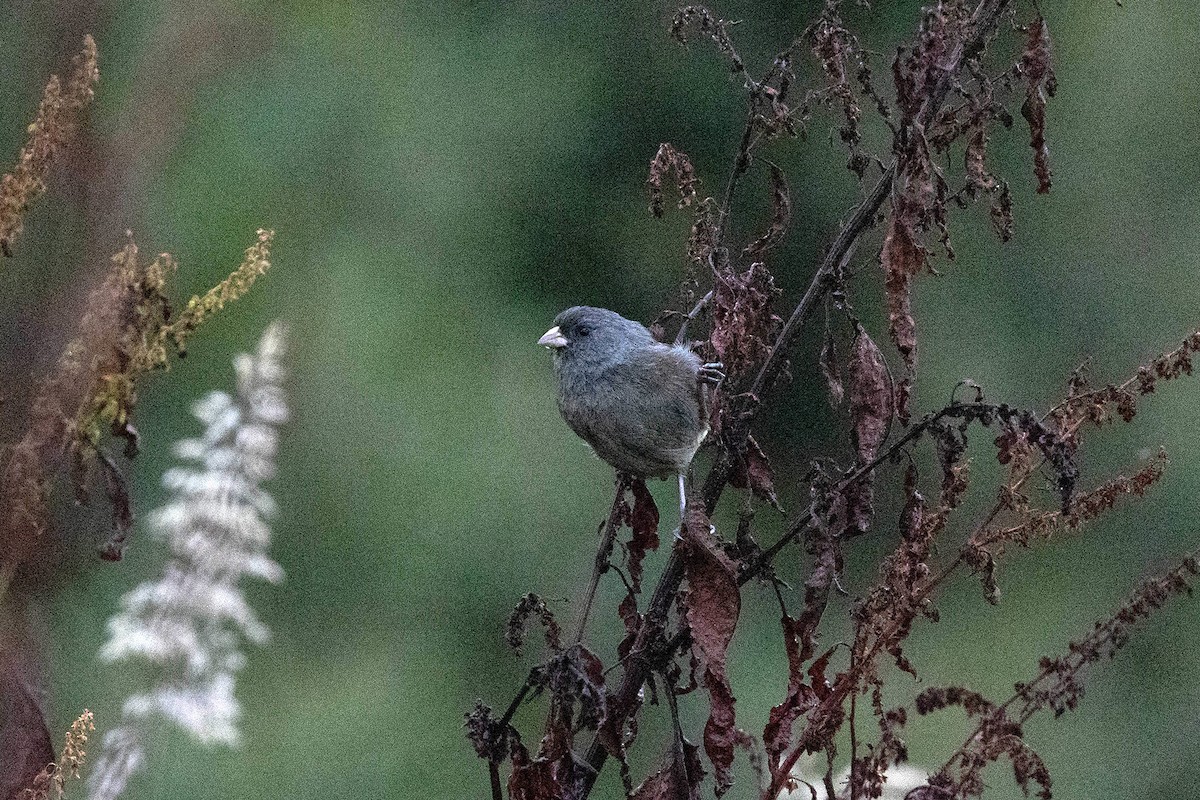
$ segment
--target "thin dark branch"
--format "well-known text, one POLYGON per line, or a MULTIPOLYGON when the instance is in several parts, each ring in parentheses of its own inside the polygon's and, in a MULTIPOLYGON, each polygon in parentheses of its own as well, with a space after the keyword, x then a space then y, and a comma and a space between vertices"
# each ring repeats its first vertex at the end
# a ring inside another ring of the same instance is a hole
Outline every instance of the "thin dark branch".
MULTIPOLYGON (((850 253, 859 239, 873 224, 879 209, 890 193, 897 166, 893 163, 887 167, 870 192, 856 208, 823 258, 803 297, 792 313, 772 346, 749 391, 750 397, 757 403, 763 390, 774 377, 782 362, 781 358, 790 348, 802 329, 813 307, 833 285, 832 279, 836 269, 850 253)), ((752 415, 756 407, 752 406, 745 411, 752 415)))
POLYGON ((697 303, 684 319, 674 341, 674 345, 681 345, 685 344, 689 326, 708 305, 711 301, 714 293, 710 289, 697 303))
POLYGON ((503 800, 503 793, 499 770, 499 764, 495 761, 488 761, 492 800, 503 800))
POLYGON ((534 686, 538 683, 537 679, 541 668, 535 667, 530 672, 523 686, 511 702, 498 724, 502 728, 508 725, 522 702, 534 686))
MULTIPOLYGON (((895 161, 887 167, 862 202, 858 204, 821 261, 799 305, 793 311, 756 377, 751 389, 732 416, 733 424, 718 448, 716 458, 701 490, 706 513, 711 516, 732 474, 739 453, 748 437, 750 424, 759 406, 761 393, 779 371, 783 357, 798 337, 815 304, 831 287, 831 277, 858 241, 873 225, 880 208, 890 194, 897 169, 895 161)), ((677 545, 669 556, 631 651, 621 682, 611 698, 609 709, 634 709, 637 696, 654 666, 647 658, 639 657, 652 642, 661 638, 683 577, 683 558, 677 545)), ((976 57, 995 30, 1009 0, 981 0, 972 17, 972 33, 955 47, 946 62, 941 76, 917 117, 917 123, 925 127, 939 111, 958 71, 968 59, 976 57)), ((722 203, 718 244, 722 250, 738 182, 749 166, 749 147, 753 140, 753 117, 748 117, 722 203)), ((811 515, 805 514, 793 523, 785 536, 738 576, 742 585, 770 564, 773 557, 811 523, 811 515)), ((609 755, 598 738, 593 740, 585 757, 590 769, 580 788, 579 798, 586 800, 609 755)), ((933 420, 928 418, 914 426, 880 457, 856 470, 845 482, 852 481, 871 471, 926 428, 933 420)), ((776 775, 766 796, 778 795, 780 775, 776 775)), ((844 693, 835 699, 839 704, 844 698, 844 693)), ((835 702, 832 694, 826 703, 835 702)))
MULTIPOLYGON (((858 746, 856 722, 857 698, 859 693, 856 688, 851 694, 850 701, 850 711, 848 720, 851 752, 849 784, 850 800, 858 800, 858 746)), ((851 670, 854 671, 854 649, 851 647, 851 670)))
POLYGON ((1052 679, 1063 681, 1071 679, 1090 664, 1099 660, 1100 648, 1104 642, 1111 641, 1115 630, 1121 625, 1130 625, 1130 620, 1121 614, 1130 603, 1135 601, 1140 591, 1152 584, 1169 585, 1195 574, 1196 562, 1200 555, 1200 550, 1193 550, 1183 556, 1173 568, 1156 578, 1147 579, 1114 616, 1096 626, 1081 642, 1071 644, 1069 650, 1070 668, 1063 671, 1058 662, 1046 659, 1033 680, 1018 685, 1018 689, 1010 697, 987 713, 958 749, 952 754, 935 774, 944 774, 954 763, 968 755, 973 745, 981 741, 989 724, 1020 701, 1025 701, 1020 712, 1013 720, 1022 727, 1039 711, 1047 707, 1034 690, 1052 679))
POLYGON ((627 476, 618 474, 614 499, 608 516, 606 520, 600 544, 596 554, 593 571, 584 602, 582 614, 574 643, 582 642, 600 579, 610 566, 609 561, 620 526, 619 511, 629 480, 627 476))
POLYGON ((751 162, 751 152, 754 141, 753 136, 755 125, 755 99, 750 97, 745 126, 740 140, 738 152, 726 186, 724 197, 720 209, 720 218, 717 237, 718 251, 727 252, 726 238, 732 211, 732 205, 740 178, 748 172, 751 162))
POLYGON ((673 681, 668 679, 665 683, 664 690, 667 696, 672 722, 673 737, 672 756, 672 770, 677 794, 681 794, 682 787, 687 787, 691 783, 687 770, 686 754, 684 746, 685 740, 680 720, 675 686, 673 681))

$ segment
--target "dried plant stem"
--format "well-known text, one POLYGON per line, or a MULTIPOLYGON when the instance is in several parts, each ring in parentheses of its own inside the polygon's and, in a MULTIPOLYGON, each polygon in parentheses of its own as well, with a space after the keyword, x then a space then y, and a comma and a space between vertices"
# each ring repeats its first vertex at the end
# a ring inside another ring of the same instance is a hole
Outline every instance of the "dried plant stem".
POLYGON ((675 687, 673 681, 667 680, 664 689, 667 696, 672 723, 672 768, 674 775, 674 782, 677 787, 685 787, 689 785, 684 744, 685 740, 680 720, 675 687))
POLYGON ((889 196, 896 171, 896 163, 889 165, 865 198, 855 209, 849 221, 842 228, 834 242, 824 256, 808 288, 782 329, 755 378, 749 393, 752 398, 757 398, 773 378, 781 364, 781 359, 799 334, 814 306, 832 286, 831 279, 836 269, 852 251, 861 236, 873 225, 875 217, 884 201, 889 196))
POLYGON ((492 800, 503 800, 503 790, 499 770, 499 764, 495 761, 488 761, 492 800))
MULTIPOLYGON (((1064 671, 1058 668, 1058 662, 1044 659, 1037 675, 1027 684, 1018 684, 1018 689, 1006 700, 986 713, 975 728, 935 774, 945 775, 955 762, 968 755, 973 744, 981 740, 991 722, 1005 716, 1008 710, 1020 701, 1025 701, 1021 711, 1012 721, 1023 727, 1038 711, 1047 707, 1044 701, 1040 701, 1034 690, 1055 678, 1062 683, 1070 681, 1087 666, 1098 659, 1101 645, 1111 641, 1118 628, 1129 623, 1119 612, 1096 626, 1082 642, 1073 642, 1070 647, 1071 666, 1064 671)), ((1200 556, 1200 550, 1193 550, 1183 556, 1173 568, 1161 576, 1146 580, 1127 602, 1133 602, 1146 587, 1153 584, 1163 586, 1186 580, 1186 576, 1195 575, 1197 560, 1200 556)), ((950 787, 940 787, 950 796, 957 796, 966 780, 964 775, 950 787)))
MULTIPOLYGON (((853 691, 850 697, 850 711, 848 721, 851 753, 850 754, 850 777, 849 781, 850 795, 850 800, 857 800, 859 783, 857 779, 858 744, 856 720, 858 691, 853 691)), ((851 648, 851 670, 854 670, 855 662, 853 648, 851 648)))
POLYGON ((609 561, 620 525, 620 509, 623 503, 624 495, 629 483, 627 476, 620 474, 617 479, 615 494, 611 509, 605 522, 600 544, 595 558, 593 571, 585 597, 582 613, 578 629, 573 641, 578 643, 583 641, 598 585, 602 575, 606 573, 610 567, 609 561))
MULTIPOLYGON (((960 5, 953 8, 953 33, 923 62, 919 104, 906 105, 903 127, 888 122, 896 134, 893 160, 879 163, 882 172, 852 209, 818 263, 802 296, 762 355, 756 355, 739 381, 738 393, 726 393, 722 413, 721 436, 700 493, 688 502, 702 503, 706 517, 712 515, 726 487, 745 465, 752 424, 822 298, 838 287, 839 275, 866 234, 876 226, 886 200, 906 190, 928 129, 936 127, 946 100, 965 70, 972 69, 1013 4, 1011 0, 978 0, 968 18, 960 5)), ((912 580, 905 607, 861 632, 848 666, 804 715, 804 728, 796 738, 790 735, 792 720, 776 753, 784 753, 772 767, 763 800, 774 800, 790 780, 791 772, 803 752, 821 749, 846 721, 845 706, 849 700, 853 762, 858 757, 857 695, 875 679, 876 662, 904 638, 925 603, 947 579, 973 561, 965 550, 939 571, 912 580)), ((663 672, 690 638, 686 623, 670 637, 667 628, 684 578, 685 548, 676 542, 630 642, 623 643, 623 673, 619 683, 610 683, 603 733, 595 735, 575 776, 574 797, 587 798, 607 761, 614 734, 619 749, 627 725, 641 707, 639 694, 655 672, 663 672)), ((707 240, 709 266, 729 268, 729 236, 732 208, 739 184, 750 169, 760 138, 756 133, 759 94, 767 83, 757 85, 746 73, 723 28, 704 8, 688 6, 680 13, 704 19, 704 27, 746 80, 750 106, 720 204, 713 239, 707 240)), ((878 454, 874 447, 860 456, 861 463, 829 487, 832 493, 841 492, 877 469, 946 418, 968 422, 981 419, 979 413, 1011 412, 1007 407, 952 401, 948 406, 908 427, 891 445, 878 454)), ((743 585, 768 571, 776 556, 815 527, 817 511, 807 510, 793 518, 775 544, 738 564, 737 585, 743 585)), ((836 580, 836 569, 826 569, 825 587, 812 586, 803 620, 805 648, 797 661, 808 661, 829 592, 836 580)), ((612 545, 614 504, 584 603, 584 617, 576 642, 581 642, 600 576, 607 570, 612 545)), ((714 299, 709 291, 684 318, 674 341, 686 342, 688 328, 714 299)), ((1038 468, 1031 463, 1011 473, 1009 489, 1019 489, 1038 468)), ((864 796, 863 769, 853 766, 851 796, 864 796)), ((1007 508, 1000 500, 975 531, 983 531, 1007 508)), ((678 765, 680 742, 674 694, 668 697, 676 730, 675 754, 678 765)), ((854 531, 830 534, 830 553, 854 531)), ((527 683, 502 721, 506 725, 512 710, 529 692, 527 683)), ((728 786, 718 781, 718 793, 728 786)), ((725 705, 731 719, 732 702, 725 705)), ((708 224, 702 216, 696 226, 708 224)))
POLYGON ((714 291, 710 290, 697 302, 691 311, 686 315, 674 340, 674 344, 681 345, 686 342, 686 336, 690 325, 708 305, 712 301, 714 291))

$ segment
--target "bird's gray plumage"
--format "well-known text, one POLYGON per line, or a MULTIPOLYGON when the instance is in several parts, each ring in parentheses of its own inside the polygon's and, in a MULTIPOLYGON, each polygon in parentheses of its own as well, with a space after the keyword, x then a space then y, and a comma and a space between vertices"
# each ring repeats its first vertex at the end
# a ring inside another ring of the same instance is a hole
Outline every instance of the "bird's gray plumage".
POLYGON ((658 343, 644 326, 605 309, 577 305, 560 313, 555 320, 558 337, 553 339, 555 372, 558 386, 558 406, 565 421, 605 461, 618 470, 639 477, 666 477, 684 473, 708 430, 700 391, 701 359, 685 347, 658 343))

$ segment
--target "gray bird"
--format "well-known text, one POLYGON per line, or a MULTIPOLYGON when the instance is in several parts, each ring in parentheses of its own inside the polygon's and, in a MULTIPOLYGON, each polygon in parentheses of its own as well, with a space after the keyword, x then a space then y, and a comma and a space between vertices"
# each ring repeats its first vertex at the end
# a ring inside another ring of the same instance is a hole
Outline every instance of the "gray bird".
POLYGON ((689 348, 657 342, 646 327, 606 309, 578 305, 563 311, 537 343, 553 351, 559 411, 572 430, 591 446, 596 455, 619 471, 638 478, 679 476, 681 514, 685 501, 684 474, 709 430, 704 386, 722 380, 721 364, 704 364, 689 348))

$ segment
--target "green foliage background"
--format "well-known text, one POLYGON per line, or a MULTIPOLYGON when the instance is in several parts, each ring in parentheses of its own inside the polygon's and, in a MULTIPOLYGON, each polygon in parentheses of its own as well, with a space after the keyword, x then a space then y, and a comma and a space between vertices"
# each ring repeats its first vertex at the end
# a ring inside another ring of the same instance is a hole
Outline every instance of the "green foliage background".
MULTIPOLYGON (((162 743, 133 788, 135 797, 484 797, 487 777, 459 728, 476 696, 503 707, 538 651, 514 657, 500 638, 507 612, 523 592, 578 599, 591 566, 595 527, 610 502, 611 475, 557 419, 547 355, 533 344, 557 311, 573 303, 604 305, 647 321, 676 302, 688 219, 682 212, 656 222, 646 211, 645 166, 662 140, 690 153, 708 193, 723 185, 743 113, 739 86, 703 40, 684 50, 667 39, 667 4, 150 2, 23 4, 0 11, 0 162, 14 159, 47 74, 63 67, 86 30, 97 36, 102 74, 89 141, 30 216, 17 257, 0 264, 0 340, 8 393, 19 400, 70 332, 81 296, 132 227, 146 254, 169 249, 180 260, 180 297, 226 275, 260 226, 277 229, 273 271, 247 298, 196 336, 188 359, 143 387, 140 424, 147 452, 132 466, 139 512, 157 504, 171 441, 196 431, 187 408, 204 390, 231 384, 229 360, 277 316, 291 326, 293 411, 274 491, 281 508, 273 553, 289 574, 284 586, 251 589, 276 638, 242 672, 243 750, 206 752, 177 737, 162 743), (117 175, 111 196, 95 190, 102 175, 117 175)), ((1196 286, 1200 231, 1200 134, 1194 87, 1200 77, 1200 19, 1187 2, 1046 3, 1061 90, 1049 109, 1055 190, 1038 198, 1022 126, 995 136, 991 159, 1016 190, 1017 238, 1002 248, 989 233, 983 208, 953 215, 958 260, 917 285, 921 348, 919 410, 937 407, 961 377, 976 379, 993 399, 1044 408, 1061 395, 1069 370, 1092 355, 1098 382, 1121 378, 1200 324, 1196 286)), ((1095 527, 1010 559, 1000 574, 1005 599, 993 609, 970 580, 957 582, 940 603, 943 623, 920 625, 911 652, 925 680, 895 679, 894 703, 938 682, 959 681, 1000 697, 1116 605, 1141 576, 1199 540, 1200 384, 1164 385, 1133 424, 1094 435, 1082 454, 1085 486, 1164 444, 1173 458, 1167 477, 1146 501, 1127 505, 1095 527)), ((1189 796, 1200 790, 1200 624, 1194 602, 1178 601, 1113 663, 1097 669, 1078 713, 1033 724, 1029 739, 1048 761, 1060 797, 1189 796)), ((87 555, 104 533, 100 512, 64 512, 64 532, 75 546, 45 617, 56 730, 88 706, 104 731, 138 676, 94 662, 120 594, 159 568, 162 550, 141 530, 123 564, 102 564, 87 555)), ((776 144, 766 154, 789 172, 797 223, 773 269, 792 300, 859 190, 829 136, 837 121, 818 113, 805 141, 776 144)), ((849 452, 841 414, 829 409, 814 373, 812 336, 796 353, 791 399, 765 420, 788 507, 804 503, 798 478, 813 455, 849 452)), ((751 590, 734 648, 733 683, 745 724, 758 728, 786 682, 773 598, 751 590)), ((804 28, 821 3, 718 2, 754 71, 804 28)), ((880 1, 876 10, 848 15, 867 43, 885 55, 916 28, 917 3, 880 1)), ((936 767, 968 729, 951 711, 910 725, 913 763, 936 767)), ((886 509, 875 533, 856 550, 846 581, 861 590, 894 536, 886 509)), ((878 279, 864 247, 858 302, 882 342, 878 279)), ((986 502, 996 471, 986 434, 975 436, 976 505, 986 502)), ((748 233, 767 199, 759 169, 746 184, 741 224, 748 233)), ((602 642, 612 642, 615 594, 601 596, 602 642)), ((1002 767, 989 773, 995 797, 1019 796, 1002 767)), ((662 711, 649 709, 646 736, 661 730, 662 711)), ((701 697, 685 701, 697 731, 701 697)), ((642 772, 660 752, 641 744, 642 772)), ((538 708, 521 717, 536 739, 538 708)), ((747 774, 732 796, 752 797, 747 774)), ((779 525, 762 511, 764 539, 779 525)), ((668 510, 670 486, 653 487, 668 510)), ((604 797, 620 795, 609 774, 604 797)))

